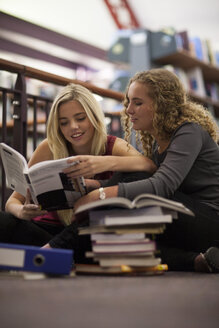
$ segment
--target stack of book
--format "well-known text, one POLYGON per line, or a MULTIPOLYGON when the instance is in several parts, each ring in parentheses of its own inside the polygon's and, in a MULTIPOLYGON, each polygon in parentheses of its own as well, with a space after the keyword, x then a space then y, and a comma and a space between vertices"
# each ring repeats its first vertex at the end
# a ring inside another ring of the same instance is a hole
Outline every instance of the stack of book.
POLYGON ((157 234, 163 233, 167 223, 171 224, 173 219, 177 217, 178 211, 191 215, 194 214, 180 203, 168 200, 154 195, 146 194, 142 194, 132 202, 127 199, 119 197, 102 200, 81 206, 75 213, 78 220, 89 217, 89 225, 79 229, 79 235, 90 234, 91 238, 92 250, 86 253, 86 257, 92 258, 95 264, 76 264, 76 273, 93 274, 143 275, 156 274, 163 274, 167 269, 167 265, 161 261, 154 237, 157 234))

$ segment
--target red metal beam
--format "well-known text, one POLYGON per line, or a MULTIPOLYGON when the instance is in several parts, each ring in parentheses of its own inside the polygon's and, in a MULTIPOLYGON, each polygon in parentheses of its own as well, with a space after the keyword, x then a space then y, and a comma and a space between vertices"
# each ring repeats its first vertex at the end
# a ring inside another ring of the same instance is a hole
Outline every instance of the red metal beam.
POLYGON ((138 28, 141 26, 140 25, 135 15, 128 2, 128 0, 116 0, 118 1, 112 0, 104 0, 105 3, 110 13, 116 24, 119 29, 129 29, 138 28))

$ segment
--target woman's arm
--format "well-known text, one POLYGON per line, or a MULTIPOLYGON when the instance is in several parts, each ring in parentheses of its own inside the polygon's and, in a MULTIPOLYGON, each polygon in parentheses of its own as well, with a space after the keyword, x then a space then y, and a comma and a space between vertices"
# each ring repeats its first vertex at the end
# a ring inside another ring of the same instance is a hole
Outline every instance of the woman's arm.
MULTIPOLYGON (((99 189, 97 189, 90 192, 86 195, 82 197, 78 200, 76 202, 74 206, 74 211, 76 211, 79 206, 95 201, 99 199, 100 199, 100 194, 99 189)), ((104 188, 105 197, 108 198, 117 197, 118 195, 118 185, 113 186, 104 188)))
MULTIPOLYGON (((31 203, 31 198, 30 193, 27 189, 27 193, 26 198, 24 197, 20 194, 16 192, 13 192, 9 198, 6 203, 6 211, 9 212, 18 218, 28 220, 32 219, 32 218, 46 213, 46 211, 42 211, 39 206, 31 203)), ((28 164, 29 167, 39 162, 52 159, 52 154, 49 148, 48 143, 46 138, 36 149, 32 155, 30 160, 28 164)))
POLYGON ((33 204, 31 202, 31 196, 29 191, 27 191, 27 193, 26 198, 16 192, 13 192, 11 196, 9 198, 6 203, 6 211, 9 212, 15 216, 20 219, 29 220, 33 218, 34 217, 45 214, 46 212, 45 210, 41 210, 39 205, 33 204))
POLYGON ((72 161, 78 160, 80 163, 64 171, 66 173, 72 178, 75 178, 79 176, 83 176, 87 178, 91 177, 99 173, 107 171, 119 171, 124 172, 139 171, 146 171, 150 173, 154 173, 157 168, 153 161, 145 157, 132 146, 130 145, 124 140, 120 138, 117 138, 113 147, 112 155, 108 156, 102 156, 82 155, 76 156, 72 161))
MULTIPOLYGON (((77 242, 78 239, 77 222, 72 222, 73 223, 68 226, 60 233, 51 239, 49 243, 45 244, 42 248, 56 248, 75 249, 78 247, 82 248, 81 239, 77 242)), ((74 210, 75 209, 76 210, 79 206, 98 200, 100 195, 99 190, 95 190, 80 198, 75 204, 74 210)), ((114 197, 118 196, 118 186, 114 186, 110 187, 104 188, 104 192, 105 192, 107 198, 114 197)), ((74 217, 73 220, 74 221, 74 217)))

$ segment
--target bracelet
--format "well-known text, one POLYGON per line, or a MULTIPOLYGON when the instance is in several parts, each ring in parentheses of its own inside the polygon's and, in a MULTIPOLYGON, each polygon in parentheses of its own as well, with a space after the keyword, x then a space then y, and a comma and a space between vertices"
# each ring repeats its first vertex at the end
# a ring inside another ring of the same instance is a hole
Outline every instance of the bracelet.
POLYGON ((102 186, 100 189, 99 187, 99 199, 104 200, 106 197, 106 195, 102 186))

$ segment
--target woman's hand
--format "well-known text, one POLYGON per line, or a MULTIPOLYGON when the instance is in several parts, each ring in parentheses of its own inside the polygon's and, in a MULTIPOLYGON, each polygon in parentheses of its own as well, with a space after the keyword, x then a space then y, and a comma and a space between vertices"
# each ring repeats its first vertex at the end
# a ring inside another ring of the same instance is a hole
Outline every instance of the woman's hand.
POLYGON ((98 180, 90 179, 85 179, 85 182, 88 193, 89 192, 93 190, 97 189, 101 187, 100 182, 98 180))
MULTIPOLYGON (((77 200, 74 206, 74 211, 76 211, 78 207, 85 204, 90 203, 94 201, 99 200, 100 194, 99 190, 98 189, 90 192, 86 195, 77 200)), ((117 197, 118 195, 118 185, 104 188, 104 191, 107 199, 108 198, 117 197)))
POLYGON ((18 217, 21 219, 29 220, 37 216, 42 215, 48 212, 46 211, 41 209, 39 205, 33 204, 31 202, 31 197, 30 192, 28 189, 27 192, 26 199, 24 204, 20 206, 20 210, 18 212, 18 217))
POLYGON ((69 159, 68 162, 69 163, 73 162, 78 161, 78 163, 73 165, 70 167, 64 170, 63 172, 68 175, 69 178, 75 178, 83 176, 86 178, 92 178, 95 174, 110 170, 109 159, 108 161, 106 156, 104 156, 82 155, 80 156, 72 157, 72 159, 69 159))
POLYGON ((49 244, 48 242, 47 244, 46 244, 40 248, 48 249, 52 249, 52 248, 49 244))
POLYGON ((109 171, 114 171, 112 172, 119 171, 127 172, 136 171, 144 171, 148 172, 152 174, 158 169, 152 160, 142 155, 134 156, 104 156, 82 155, 78 155, 68 160, 68 163, 78 161, 78 163, 62 171, 68 175, 68 177, 74 179, 83 176, 86 178, 91 178, 95 175, 102 172, 109 171))

